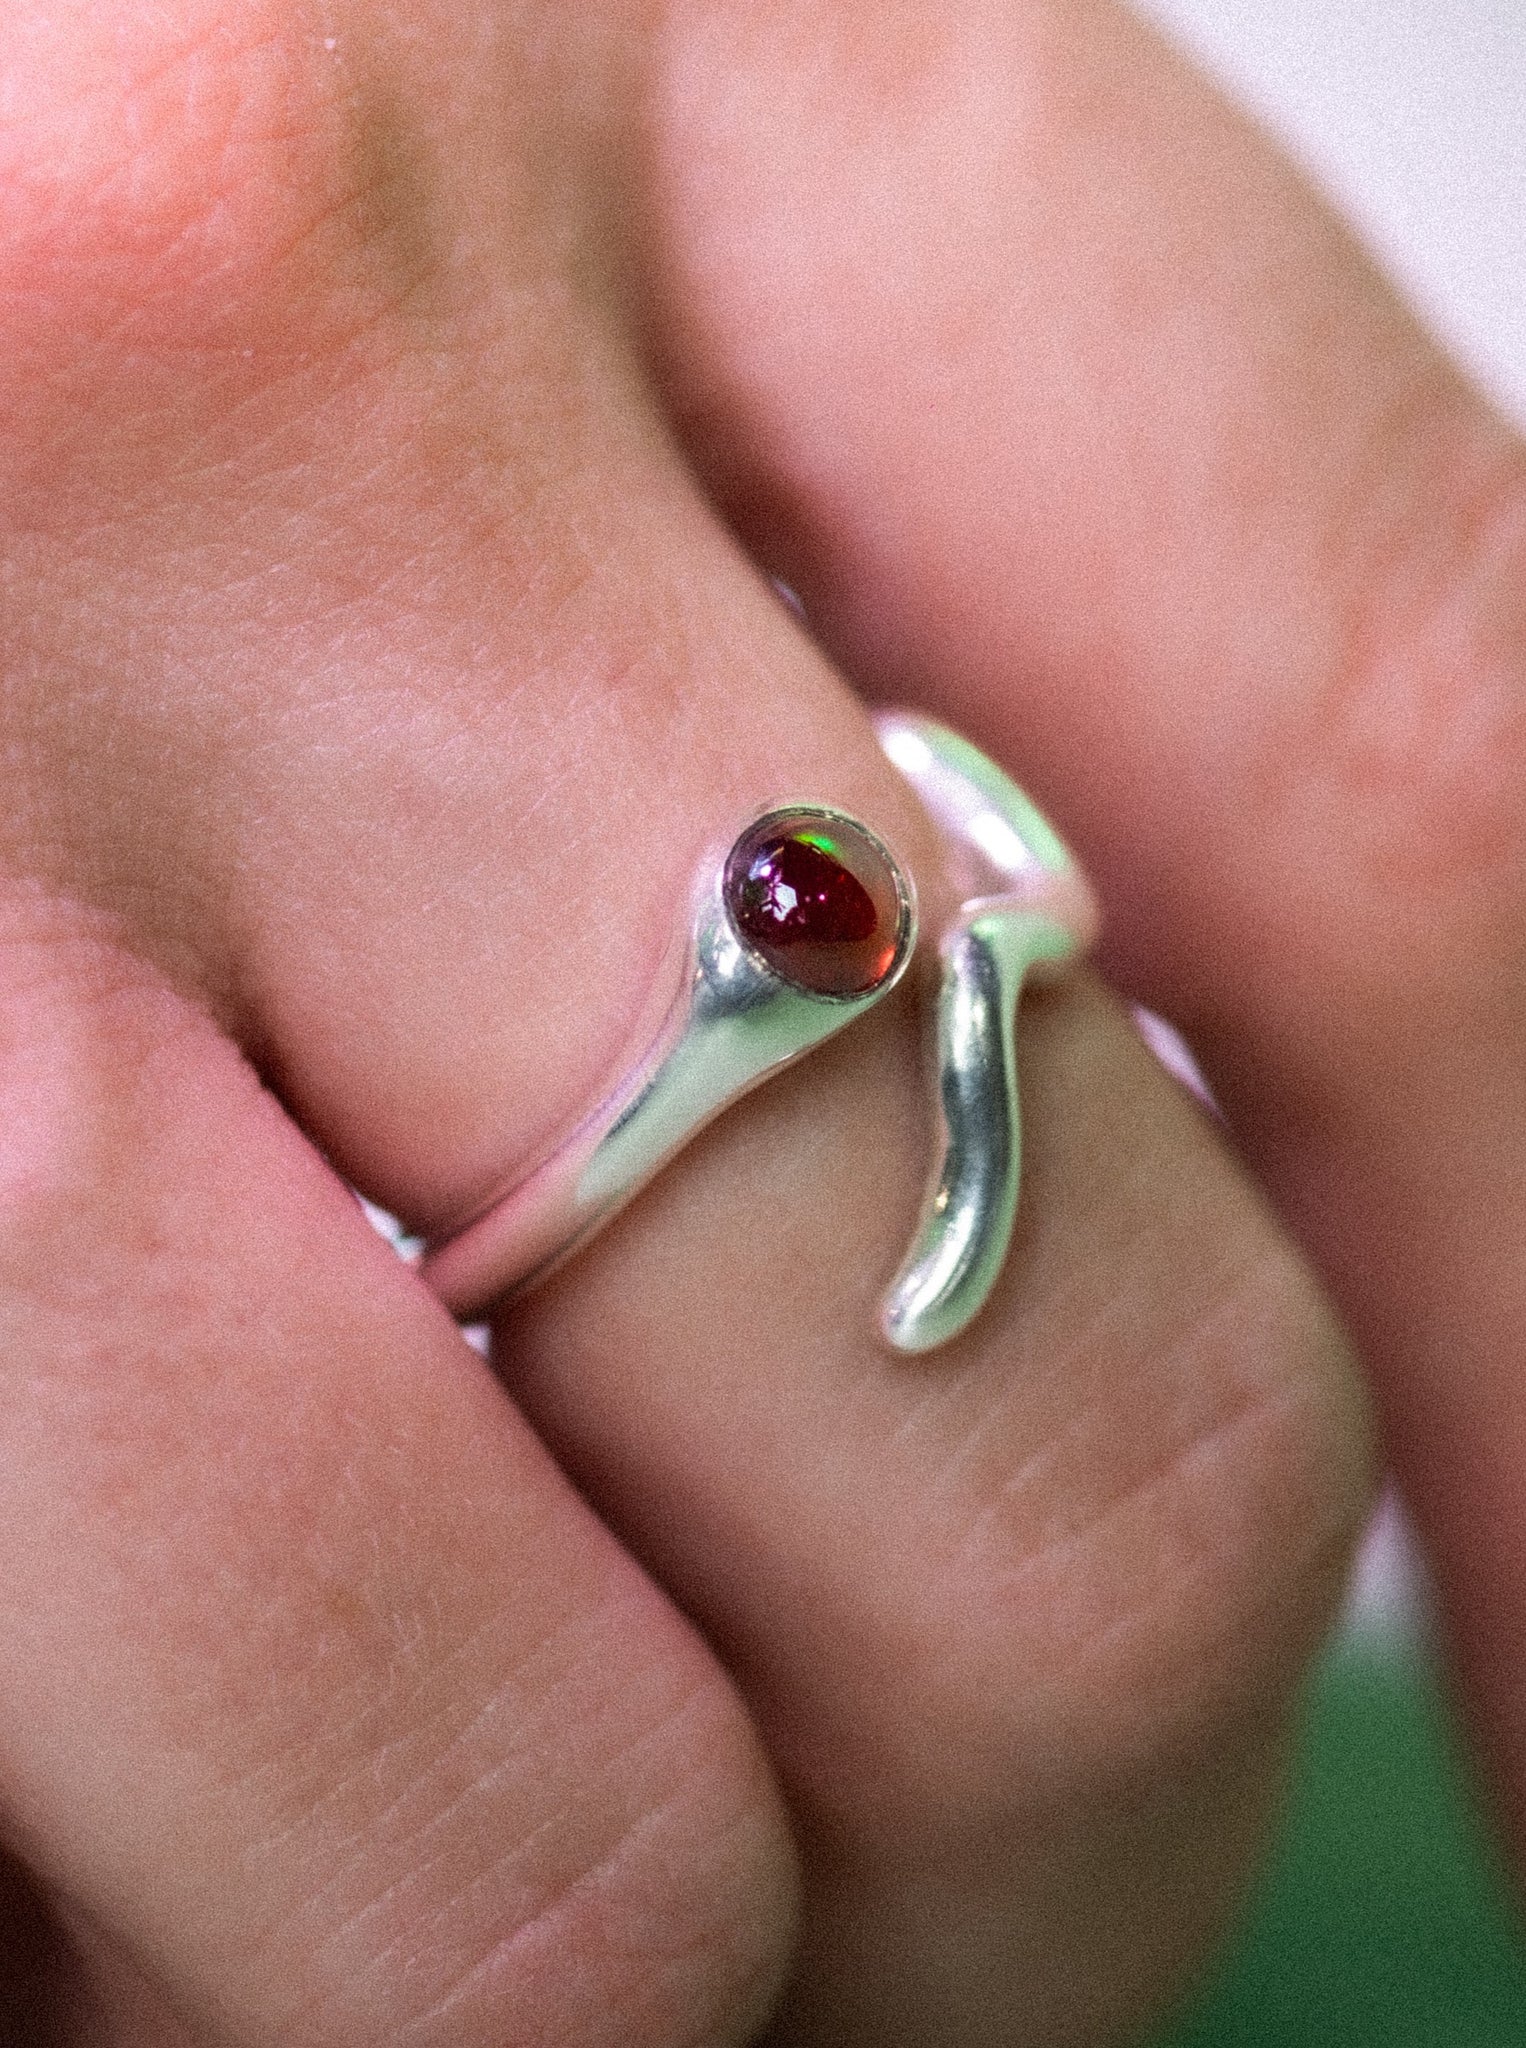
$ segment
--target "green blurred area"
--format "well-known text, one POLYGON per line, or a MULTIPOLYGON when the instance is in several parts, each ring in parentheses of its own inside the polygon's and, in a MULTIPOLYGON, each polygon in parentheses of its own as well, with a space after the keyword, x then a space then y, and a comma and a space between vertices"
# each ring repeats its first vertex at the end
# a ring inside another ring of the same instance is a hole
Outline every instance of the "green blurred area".
POLYGON ((1526 1950, 1496 1853, 1480 1822, 1453 1725, 1431 1669, 1411 1646, 1358 1641, 1333 1651, 1316 1679, 1291 1804, 1272 1869, 1263 1882, 1246 1932, 1209 1987, 1153 2048, 1522 2048, 1526 2041, 1526 1950))

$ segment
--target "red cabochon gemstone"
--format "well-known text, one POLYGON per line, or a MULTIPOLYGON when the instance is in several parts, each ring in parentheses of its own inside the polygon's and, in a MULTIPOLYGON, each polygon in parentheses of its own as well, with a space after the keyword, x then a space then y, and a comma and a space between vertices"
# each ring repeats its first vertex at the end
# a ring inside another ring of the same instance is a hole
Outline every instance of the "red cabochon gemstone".
POLYGON ((727 911, 738 934, 775 972, 810 993, 838 997, 860 995, 876 988, 894 968, 902 939, 905 912, 894 869, 879 843, 841 817, 806 811, 775 813, 758 821, 737 841, 727 862, 724 886, 727 911))

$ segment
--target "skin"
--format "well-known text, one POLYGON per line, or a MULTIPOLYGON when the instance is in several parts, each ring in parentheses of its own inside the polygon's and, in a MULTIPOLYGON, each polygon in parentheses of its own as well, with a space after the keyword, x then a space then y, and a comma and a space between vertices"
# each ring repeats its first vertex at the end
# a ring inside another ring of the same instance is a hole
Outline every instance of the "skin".
POLYGON ((1385 1443, 1423 1520, 1511 1824, 1526 1816, 1520 1389, 1523 512, 1522 457, 1276 156, 1136 25, 1093 0, 456 6, 7 0, 0 7, 0 885, 0 1797, 9 2039, 64 2048, 977 2047, 1126 2039, 1172 1995, 1232 1914, 1274 1804, 1289 1713, 1369 1500, 1374 1460, 1339 1309, 1378 1387, 1385 1443), (869 1334, 926 1170, 915 990, 715 1125, 580 1259, 497 1325, 491 1370, 362 1220, 346 1180, 429 1232, 447 1228, 572 1124, 622 1056, 697 862, 757 807, 796 794, 858 810, 932 876, 924 828, 868 733, 864 695, 925 704, 987 744, 1050 808, 1100 884, 1109 977, 1189 1029, 1228 1113, 1213 1126, 1143 1054, 1117 998, 1088 977, 1025 1008, 1025 1219, 990 1311, 935 1364, 892 1361, 869 1334), (761 569, 803 592, 814 638, 774 600, 761 569))

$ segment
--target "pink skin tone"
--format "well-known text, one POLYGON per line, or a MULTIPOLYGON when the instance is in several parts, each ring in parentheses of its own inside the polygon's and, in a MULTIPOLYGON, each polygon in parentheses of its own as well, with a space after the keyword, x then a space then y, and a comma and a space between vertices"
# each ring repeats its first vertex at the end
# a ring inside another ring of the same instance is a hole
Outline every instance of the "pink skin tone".
POLYGON ((1371 1496, 1368 1415, 1332 1293, 1378 1389, 1386 1441, 1424 1518, 1509 1813, 1526 1813, 1520 1296, 1522 460, 1283 165, 1168 56, 1100 0, 454 6, 310 0, 0 0, 0 1360, 0 1813, 13 2039, 79 2048, 945 2047, 1122 2039, 1181 1985, 1233 1913, 1274 1803, 1289 1711, 1371 1496), (1036 996, 1024 1019, 1025 1222, 987 1314, 935 1367, 887 1362, 872 1317, 922 1192, 919 1017, 912 986, 707 1132, 581 1257, 499 1322, 493 1371, 362 1221, 347 1179, 427 1233, 469 1214, 579 1119, 638 1026, 698 855, 786 790, 860 815, 934 876, 926 823, 873 741, 869 695, 947 715, 1035 789, 1099 884, 1111 976, 1189 1029, 1227 1110, 1234 1149, 1142 1051, 1120 1002, 1087 975, 1036 996), (803 634, 759 568, 801 589, 821 640, 803 634))

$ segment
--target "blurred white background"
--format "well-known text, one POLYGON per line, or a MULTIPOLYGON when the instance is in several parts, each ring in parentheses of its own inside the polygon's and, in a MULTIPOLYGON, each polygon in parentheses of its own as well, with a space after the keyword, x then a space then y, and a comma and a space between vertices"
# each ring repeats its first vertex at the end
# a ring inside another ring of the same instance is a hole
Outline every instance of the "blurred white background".
POLYGON ((1141 9, 1191 51, 1281 136, 1340 205, 1428 321, 1517 420, 1526 425, 1526 0, 1141 0, 1141 9))

